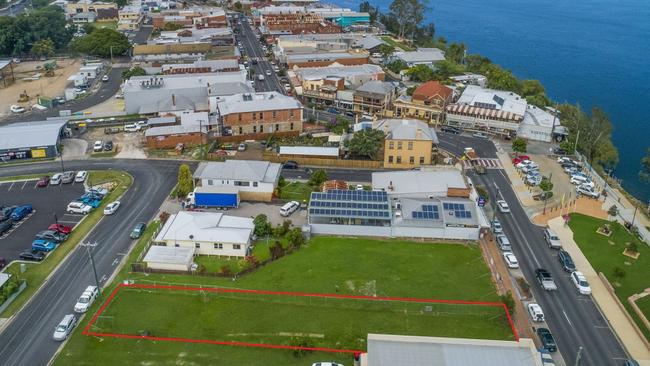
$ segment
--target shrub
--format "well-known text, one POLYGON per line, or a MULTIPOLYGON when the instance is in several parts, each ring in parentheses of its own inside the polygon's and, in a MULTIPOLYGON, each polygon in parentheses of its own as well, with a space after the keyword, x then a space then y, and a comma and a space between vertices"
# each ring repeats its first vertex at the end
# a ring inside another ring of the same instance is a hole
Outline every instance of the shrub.
POLYGON ((500 297, 500 301, 505 304, 511 316, 514 314, 515 310, 515 301, 510 291, 509 290, 506 294, 498 296, 500 297))
POLYGON ((516 152, 523 153, 527 152, 527 142, 525 139, 521 138, 516 138, 512 143, 512 150, 516 152))
POLYGON ((169 219, 170 215, 168 212, 164 211, 160 213, 159 218, 159 222, 160 220, 161 225, 164 225, 168 219, 169 219))
POLYGON ((230 267, 231 266, 226 265, 222 265, 220 268, 219 273, 225 276, 229 276, 232 275, 232 271, 230 267))
POLYGON ((624 278, 626 274, 625 270, 619 267, 615 267, 613 270, 613 276, 618 279, 620 279, 624 278))
POLYGON ((258 258, 254 255, 250 255, 245 258, 247 263, 251 268, 255 268, 259 266, 260 263, 258 258))
POLYGON ((269 250, 271 258, 275 260, 285 255, 285 251, 284 249, 279 241, 275 241, 275 243, 269 247, 269 250))
POLYGON ((616 205, 612 205, 608 210, 608 215, 611 217, 616 217, 618 214, 618 207, 616 205))
POLYGON ((638 253, 638 245, 637 243, 633 241, 628 244, 627 247, 626 247, 629 252, 634 253, 638 253))
POLYGON ((287 239, 289 243, 292 248, 297 249, 305 243, 305 240, 302 234, 302 230, 299 228, 295 228, 293 229, 287 233, 287 239))
MULTIPOLYGON (((307 337, 293 337, 290 341, 290 345, 296 347, 314 347, 313 343, 311 339, 307 337)), ((300 358, 305 356, 306 355, 312 351, 310 351, 302 349, 294 349, 293 352, 294 357, 300 358)))

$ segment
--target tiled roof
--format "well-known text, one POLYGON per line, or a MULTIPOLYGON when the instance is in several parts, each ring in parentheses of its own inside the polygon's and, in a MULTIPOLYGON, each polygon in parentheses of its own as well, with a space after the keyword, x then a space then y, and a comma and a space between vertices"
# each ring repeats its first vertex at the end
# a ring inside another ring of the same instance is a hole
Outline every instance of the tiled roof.
POLYGON ((427 100, 437 95, 445 99, 452 95, 453 90, 444 85, 437 81, 429 81, 418 86, 413 93, 413 98, 417 100, 427 100))

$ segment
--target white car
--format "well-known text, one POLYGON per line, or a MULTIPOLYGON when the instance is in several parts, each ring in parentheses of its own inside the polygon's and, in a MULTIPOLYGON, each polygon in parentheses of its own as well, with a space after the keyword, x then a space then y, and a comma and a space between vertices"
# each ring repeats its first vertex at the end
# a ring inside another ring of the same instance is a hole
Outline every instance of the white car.
POLYGON ((518 260, 512 252, 504 252, 503 255, 504 259, 506 263, 509 268, 514 269, 519 268, 518 260))
POLYGON ((516 168, 521 169, 527 166, 533 162, 529 160, 523 160, 515 165, 516 168))
POLYGON ((267 76, 271 76, 272 73, 271 70, 266 70, 266 74, 267 76))
POLYGON ((492 230, 495 234, 498 234, 503 233, 503 229, 501 224, 499 220, 495 218, 492 222, 491 224, 492 230))
POLYGON ((140 131, 142 127, 138 124, 128 124, 124 126, 124 131, 127 132, 138 132, 140 131))
POLYGON ((285 217, 289 216, 294 212, 300 207, 300 203, 296 201, 290 201, 284 205, 280 208, 280 212, 281 216, 285 217))
POLYGON ((488 139, 488 135, 484 134, 486 133, 480 132, 475 132, 477 133, 473 133, 472 136, 477 138, 488 139))
POLYGON ((94 152, 99 152, 103 151, 103 141, 99 140, 98 140, 94 142, 93 149, 94 152))
POLYGON ((600 194, 601 193, 597 192, 591 187, 587 185, 581 185, 576 188, 576 191, 580 194, 593 198, 599 198, 600 194))
POLYGON ((74 307, 74 311, 77 313, 85 313, 92 304, 98 295, 99 291, 97 286, 88 286, 79 298, 77 302, 74 307))
POLYGON ((25 108, 22 107, 17 105, 11 105, 10 107, 10 111, 13 113, 21 113, 25 112, 25 108))
POLYGON ((578 173, 577 174, 573 174, 571 177, 570 182, 571 183, 575 185, 582 185, 586 183, 591 181, 588 177, 582 174, 578 173))
POLYGON ((238 146, 238 151, 245 151, 247 147, 248 146, 244 143, 240 143, 238 146))
POLYGON ((504 200, 498 200, 497 203, 498 208, 500 212, 505 213, 509 213, 510 211, 508 203, 504 200))
POLYGON ((87 205, 82 202, 76 201, 74 201, 69 203, 67 207, 66 212, 72 214, 89 214, 92 209, 91 205, 87 205))
POLYGON ((88 172, 86 171, 78 171, 75 177, 75 179, 74 181, 78 183, 84 183, 88 175, 88 172))
POLYGON ((50 185, 57 185, 61 184, 62 180, 62 173, 57 173, 53 175, 50 180, 50 185))
POLYGON ((358 191, 363 191, 364 189, 363 185, 359 184, 357 184, 355 188, 358 191))
POLYGON ((40 111, 44 111, 48 108, 40 104, 35 104, 30 108, 33 110, 40 111))
POLYGON ((534 303, 530 303, 527 307, 530 315, 534 322, 541 322, 545 321, 545 317, 543 312, 541 308, 538 304, 534 303))
POLYGON ((56 341, 63 341, 67 339, 71 334, 73 330, 77 323, 76 316, 73 314, 69 314, 64 316, 64 317, 61 321, 57 326, 53 334, 53 339, 56 341))
POLYGON ((115 213, 118 209, 119 208, 121 203, 119 201, 115 201, 110 203, 104 208, 104 215, 111 215, 115 213))
POLYGON ((578 290, 580 294, 586 295, 590 295, 591 293, 591 289, 589 284, 586 279, 586 278, 582 273, 578 271, 573 271, 570 276, 572 281, 578 290))
POLYGON ((105 82, 109 81, 109 77, 108 75, 104 75, 101 80, 104 82, 105 82))

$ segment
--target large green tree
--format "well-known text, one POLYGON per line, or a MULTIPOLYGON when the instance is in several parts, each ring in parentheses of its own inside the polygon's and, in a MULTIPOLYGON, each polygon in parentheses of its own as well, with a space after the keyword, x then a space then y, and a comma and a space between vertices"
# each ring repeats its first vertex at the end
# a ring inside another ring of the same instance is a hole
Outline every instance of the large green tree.
POLYGON ((353 138, 349 141, 348 146, 350 150, 354 155, 367 157, 374 160, 382 147, 384 139, 384 134, 382 131, 373 129, 365 129, 354 134, 353 138))
POLYGON ((98 29, 87 35, 76 40, 73 44, 74 49, 79 52, 95 56, 107 58, 111 56, 123 55, 130 49, 131 45, 127 37, 123 34, 117 31, 107 28, 101 28, 103 29, 98 29))
POLYGON ((55 52, 55 47, 53 42, 50 38, 46 38, 40 40, 33 43, 31 50, 31 54, 38 57, 43 57, 41 56, 49 57, 53 56, 55 52))
POLYGON ((178 181, 176 191, 178 197, 185 197, 188 193, 192 191, 193 187, 193 183, 192 176, 189 165, 183 164, 179 167, 178 176, 178 181))
POLYGON ((395 47, 391 45, 385 44, 381 44, 379 47, 379 52, 382 56, 384 59, 388 59, 395 51, 395 47))
POLYGON ((462 43, 452 43, 447 47, 445 55, 446 59, 455 63, 460 64, 464 63, 465 54, 466 52, 466 46, 462 43))
POLYGON ((30 53, 35 42, 50 38, 56 50, 61 49, 67 46, 75 30, 75 27, 67 27, 65 16, 63 10, 57 6, 48 6, 22 13, 15 17, 0 17, 0 54, 7 56, 12 55, 18 56, 30 53))
POLYGON ((408 69, 407 73, 410 77, 412 81, 423 82, 431 81, 434 77, 434 72, 432 68, 427 65, 422 64, 418 64, 408 69))

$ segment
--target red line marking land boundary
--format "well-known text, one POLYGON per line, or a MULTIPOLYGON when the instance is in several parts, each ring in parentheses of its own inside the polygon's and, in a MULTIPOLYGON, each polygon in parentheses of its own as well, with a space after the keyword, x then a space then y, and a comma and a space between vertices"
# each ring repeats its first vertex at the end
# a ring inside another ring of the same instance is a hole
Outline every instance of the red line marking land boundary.
POLYGON ((244 293, 266 295, 277 295, 305 297, 312 297, 365 300, 376 301, 393 301, 448 304, 484 306, 493 307, 499 307, 503 309, 516 341, 519 341, 519 337, 510 314, 505 303, 455 300, 432 299, 400 297, 377 297, 358 295, 351 295, 293 292, 221 288, 215 287, 191 287, 160 285, 128 284, 121 283, 117 285, 85 328, 82 333, 87 336, 108 337, 127 339, 145 339, 149 340, 222 345, 252 347, 278 349, 316 351, 334 353, 349 353, 356 354, 365 353, 365 351, 359 350, 337 349, 317 347, 307 347, 283 345, 260 343, 252 343, 232 341, 219 341, 215 340, 148 336, 114 333, 101 333, 89 331, 90 329, 122 288, 153 289, 189 291, 201 291, 231 293, 244 293))

